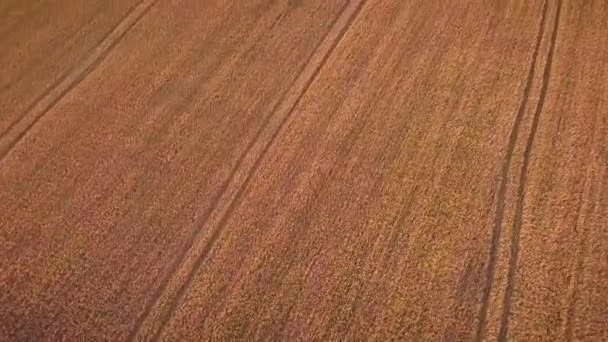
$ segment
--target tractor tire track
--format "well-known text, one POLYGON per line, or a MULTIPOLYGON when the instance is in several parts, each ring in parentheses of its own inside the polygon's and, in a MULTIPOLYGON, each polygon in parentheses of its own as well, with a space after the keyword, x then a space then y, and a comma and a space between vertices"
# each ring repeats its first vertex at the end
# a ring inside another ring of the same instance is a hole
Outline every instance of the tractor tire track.
POLYGON ((510 309, 512 305, 512 296, 519 251, 520 247, 519 243, 522 226, 523 207, 525 199, 525 187, 527 179, 527 173, 530 161, 530 156, 539 122, 540 116, 544 106, 550 79, 559 25, 562 4, 562 0, 558 0, 549 50, 542 80, 542 86, 537 105, 534 114, 532 126, 526 144, 523 157, 523 162, 520 174, 517 197, 518 199, 512 232, 510 253, 509 268, 507 279, 507 285, 504 296, 503 303, 503 308, 498 341, 506 341, 508 330, 510 309))
MULTIPOLYGON (((186 281, 180 288, 177 296, 170 306, 164 319, 162 320, 158 330, 152 341, 158 341, 164 329, 173 315, 191 283, 194 275, 208 257, 213 247, 220 237, 226 225, 228 219, 232 214, 239 202, 252 178, 272 144, 292 115, 295 109, 335 49, 339 44, 363 6, 365 0, 355 0, 348 3, 342 11, 342 15, 337 18, 328 34, 320 45, 324 42, 334 42, 328 47, 330 48, 319 55, 323 57, 318 65, 312 64, 306 65, 297 80, 303 77, 306 81, 303 87, 296 92, 292 93, 290 97, 297 96, 294 101, 290 101, 289 96, 285 103, 280 103, 280 107, 287 107, 289 108, 283 118, 276 118, 281 120, 277 127, 271 130, 273 133, 268 142, 265 143, 262 150, 255 159, 254 163, 250 169, 246 172, 246 177, 243 183, 239 186, 236 194, 229 204, 201 254, 196 261, 195 266, 187 275, 186 281)), ((311 60, 314 60, 314 52, 311 60)), ((315 50, 316 53, 321 50, 315 50)))
POLYGON ((362 10, 365 0, 354 0, 347 3, 333 22, 331 28, 315 49, 298 74, 296 78, 277 102, 266 120, 242 154, 221 189, 210 210, 194 225, 198 228, 182 254, 178 258, 178 262, 168 271, 168 275, 162 280, 161 284, 148 302, 141 317, 136 323, 127 340, 131 341, 151 338, 144 331, 146 324, 153 316, 153 309, 163 303, 163 298, 167 296, 168 308, 159 314, 158 326, 152 333, 152 340, 158 340, 173 315, 191 283, 193 276, 210 254, 212 248, 219 238, 227 222, 260 164, 263 158, 305 94, 335 49, 342 40, 352 23, 362 10), (213 227, 209 237, 206 241, 202 241, 203 228, 212 220, 218 221, 213 227), (177 283, 179 289, 174 293, 168 293, 170 283, 177 283), (179 273, 185 273, 184 279, 179 279, 179 273), (245 179, 240 182, 237 177, 245 179), (203 245, 197 246, 197 242, 203 245), (199 249, 198 253, 192 253, 199 249))
POLYGON ((499 252, 499 247, 502 229, 502 224, 505 208, 505 202, 507 186, 512 159, 519 133, 520 128, 528 102, 536 70, 536 65, 543 35, 545 30, 545 24, 549 2, 545 1, 544 3, 534 50, 532 55, 530 67, 522 97, 510 134, 504 159, 501 171, 501 177, 496 197, 497 204, 491 240, 490 250, 485 277, 485 282, 482 293, 481 306, 478 315, 478 323, 475 338, 476 341, 481 341, 485 332, 485 328, 492 285, 495 273, 496 264, 499 252))
POLYGON ((4 160, 9 153, 36 123, 47 113, 68 93, 87 77, 105 58, 116 45, 133 26, 147 13, 157 0, 143 0, 134 6, 102 40, 97 47, 95 47, 86 59, 79 65, 67 72, 32 103, 26 110, 22 118, 13 123, 6 131, 4 136, 0 138, 0 161, 4 160))

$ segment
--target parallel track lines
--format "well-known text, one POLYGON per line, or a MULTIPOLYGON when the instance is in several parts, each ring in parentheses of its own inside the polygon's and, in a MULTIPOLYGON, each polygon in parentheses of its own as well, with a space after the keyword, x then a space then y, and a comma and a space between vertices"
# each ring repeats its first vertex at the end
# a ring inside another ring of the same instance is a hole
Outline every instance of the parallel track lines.
POLYGON ((562 0, 559 0, 557 6, 552 32, 550 48, 548 53, 543 75, 541 92, 539 98, 534 114, 532 126, 527 140, 524 152, 524 157, 519 179, 519 183, 517 196, 518 200, 512 232, 509 266, 507 281, 507 285, 504 296, 500 330, 498 338, 499 341, 506 341, 508 330, 510 309, 512 304, 512 296, 515 274, 517 266, 519 250, 519 243, 522 225, 523 208, 525 197, 525 187, 527 179, 527 173, 530 161, 530 156, 538 126, 540 115, 543 109, 550 80, 551 72, 559 25, 562 4, 562 0))
POLYGON ((93 71, 105 58, 109 53, 124 36, 149 10, 157 0, 143 0, 134 6, 104 38, 101 42, 84 61, 65 74, 50 87, 27 108, 23 116, 12 124, 6 132, 0 139, 0 162, 4 159, 13 148, 42 117, 47 113, 68 93, 73 89, 93 71))
POLYGON ((475 337, 475 341, 482 341, 486 323, 490 297, 497 259, 502 229, 502 223, 504 215, 507 185, 509 177, 509 172, 520 128, 527 105, 534 78, 537 60, 545 27, 545 23, 548 10, 548 1, 546 0, 544 4, 535 46, 531 59, 531 63, 524 90, 521 102, 517 112, 507 145, 507 151, 504 158, 501 173, 501 178, 497 194, 497 206, 491 240, 490 250, 486 272, 486 278, 482 294, 481 305, 478 315, 478 324, 475 337))
POLYGON ((179 257, 175 267, 170 270, 146 306, 142 315, 135 325, 127 340, 131 341, 144 339, 158 340, 188 289, 196 272, 207 258, 224 229, 228 219, 234 211, 263 158, 309 88, 362 9, 365 2, 364 0, 354 0, 346 4, 341 13, 335 20, 327 34, 317 47, 294 81, 276 104, 271 113, 245 150, 223 186, 219 197, 209 212, 194 224, 197 228, 193 238, 188 244, 189 245, 179 257), (156 315, 158 325, 152 331, 146 332, 146 324, 153 320, 156 315), (202 236, 205 226, 210 226, 208 237, 202 236), (167 309, 163 310, 163 304, 167 305, 167 309), (170 285, 175 285, 173 291, 170 285))

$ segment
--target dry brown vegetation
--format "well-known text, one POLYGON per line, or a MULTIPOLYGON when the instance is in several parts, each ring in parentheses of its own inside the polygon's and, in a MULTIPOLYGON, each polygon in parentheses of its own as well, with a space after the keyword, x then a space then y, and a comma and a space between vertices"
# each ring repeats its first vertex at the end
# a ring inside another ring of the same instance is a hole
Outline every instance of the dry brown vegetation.
POLYGON ((0 340, 506 340, 608 340, 608 20, 608 3, 600 1, 491 2, 362 0, 140 1, 6 1, 0 7, 0 340))

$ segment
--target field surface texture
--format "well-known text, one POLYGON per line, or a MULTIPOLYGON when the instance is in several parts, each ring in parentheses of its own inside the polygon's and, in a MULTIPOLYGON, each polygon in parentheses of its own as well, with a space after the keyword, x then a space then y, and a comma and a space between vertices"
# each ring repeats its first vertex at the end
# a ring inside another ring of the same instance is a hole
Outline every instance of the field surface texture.
POLYGON ((0 341, 508 341, 608 341, 608 1, 274 0, 224 1, 165 0, 0 0, 0 341))

